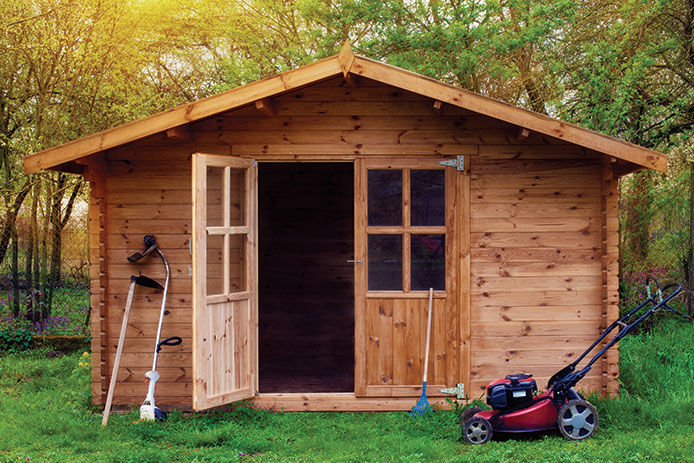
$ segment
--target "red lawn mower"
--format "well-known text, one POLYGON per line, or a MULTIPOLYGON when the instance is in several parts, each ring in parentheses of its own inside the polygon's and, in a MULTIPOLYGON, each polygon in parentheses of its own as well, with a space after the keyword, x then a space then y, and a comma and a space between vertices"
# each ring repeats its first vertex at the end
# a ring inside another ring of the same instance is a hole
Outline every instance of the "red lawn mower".
POLYGON ((486 387, 487 404, 491 406, 491 410, 482 410, 479 406, 465 410, 460 419, 463 440, 472 444, 483 444, 490 440, 495 432, 510 433, 530 432, 548 430, 557 428, 564 437, 570 440, 583 440, 593 435, 598 425, 598 414, 594 406, 573 388, 591 369, 592 365, 608 350, 631 331, 658 310, 667 310, 685 318, 686 316, 669 306, 668 302, 681 292, 683 286, 677 283, 668 285, 661 289, 655 279, 649 279, 655 281, 656 291, 651 295, 650 281, 646 281, 647 299, 637 307, 610 325, 591 346, 572 363, 561 369, 550 378, 545 392, 539 394, 536 382, 529 374, 514 374, 494 381, 486 387), (576 371, 577 365, 609 334, 617 328, 619 332, 582 368, 576 371))

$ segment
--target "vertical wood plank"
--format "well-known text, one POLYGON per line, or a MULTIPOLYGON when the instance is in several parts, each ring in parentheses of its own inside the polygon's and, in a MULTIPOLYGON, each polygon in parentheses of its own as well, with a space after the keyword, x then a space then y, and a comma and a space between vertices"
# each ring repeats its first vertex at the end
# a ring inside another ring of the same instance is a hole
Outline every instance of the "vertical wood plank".
MULTIPOLYGON (((228 227, 230 224, 231 202, 231 169, 228 165, 223 168, 223 183, 222 187, 223 191, 221 204, 222 210, 222 222, 224 227, 228 227)), ((222 276, 223 280, 222 285, 222 291, 224 294, 228 294, 230 290, 230 242, 230 238, 228 234, 225 234, 223 238, 222 265, 222 276)))
POLYGON ((249 369, 249 361, 252 357, 249 347, 249 335, 250 307, 253 301, 240 301, 238 314, 237 315, 238 322, 235 327, 236 344, 239 349, 239 360, 237 366, 237 378, 238 376, 237 388, 254 387, 251 375, 249 369))
POLYGON ((205 157, 201 155, 194 155, 192 161, 192 184, 193 196, 192 200, 193 218, 192 245, 193 309, 193 408, 196 409, 203 404, 208 391, 209 374, 208 361, 205 351, 205 346, 209 344, 209 322, 205 319, 206 265, 206 213, 205 206, 207 202, 206 193, 206 168, 205 157))
POLYGON ((259 389, 259 369, 258 344, 259 340, 258 325, 258 314, 259 304, 258 300, 259 276, 258 268, 259 264, 258 231, 258 168, 256 163, 245 173, 246 186, 246 192, 249 204, 245 211, 247 223, 250 228, 247 241, 248 245, 246 262, 248 279, 247 284, 252 297, 248 302, 246 309, 246 344, 249 351, 245 376, 245 381, 251 388, 251 392, 254 396, 259 389))
POLYGON ((379 307, 380 335, 379 370, 379 384, 386 385, 393 383, 393 317, 393 299, 383 300, 379 307))
POLYGON ((432 315, 431 350, 430 364, 431 376, 430 384, 446 384, 446 328, 445 324, 446 316, 446 299, 435 299, 433 304, 434 310, 432 315))
POLYGON ((393 376, 392 380, 393 384, 406 384, 407 378, 407 305, 405 300, 401 299, 396 299, 393 303, 393 376))
POLYGON ((407 333, 407 365, 406 384, 416 384, 421 383, 421 358, 420 351, 422 343, 421 316, 420 300, 416 299, 406 299, 407 309, 406 331, 407 333))
POLYGON ((457 188, 460 201, 458 216, 458 243, 459 261, 458 280, 460 286, 458 292, 458 308, 460 341, 459 368, 459 376, 469 391, 471 383, 471 335, 470 316, 471 310, 480 310, 471 306, 471 267, 470 244, 470 205, 471 201, 470 182, 470 166, 473 162, 471 157, 467 170, 457 174, 457 188))
POLYGON ((367 374, 366 342, 365 323, 367 278, 366 271, 368 263, 366 236, 366 193, 366 173, 363 159, 356 159, 354 173, 354 234, 355 259, 362 262, 354 264, 355 272, 354 278, 355 284, 354 294, 355 298, 355 311, 354 315, 355 331, 355 395, 360 396, 366 395, 367 374))
POLYGON ((379 384, 379 371, 380 345, 380 327, 379 312, 383 310, 383 301, 376 299, 367 300, 367 333, 368 337, 367 352, 367 384, 372 385, 379 384))
MULTIPOLYGON (((409 167, 402 170, 402 219, 404 228, 411 226, 411 177, 409 167)), ((402 267, 403 273, 403 291, 407 292, 411 291, 411 237, 410 233, 404 233, 402 239, 402 247, 403 263, 402 267)))
POLYGON ((445 262, 446 268, 446 290, 448 295, 444 305, 444 313, 442 319, 445 323, 443 336, 445 343, 445 376, 441 378, 444 383, 450 385, 457 384, 460 380, 458 369, 459 321, 459 294, 458 281, 459 267, 457 260, 460 243, 460 236, 457 217, 460 213, 460 202, 458 194, 457 170, 449 168, 445 170, 445 200, 446 206, 445 221, 447 229, 445 262))

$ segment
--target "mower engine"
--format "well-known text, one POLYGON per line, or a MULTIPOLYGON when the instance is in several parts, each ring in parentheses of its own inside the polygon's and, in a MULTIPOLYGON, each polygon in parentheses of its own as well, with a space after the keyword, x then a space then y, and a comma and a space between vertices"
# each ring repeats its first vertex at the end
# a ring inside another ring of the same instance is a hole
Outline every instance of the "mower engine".
POLYGON ((519 374, 507 375, 505 378, 496 380, 487 386, 487 404, 491 406, 494 410, 499 410, 517 406, 532 401, 538 390, 536 382, 531 375, 519 374))

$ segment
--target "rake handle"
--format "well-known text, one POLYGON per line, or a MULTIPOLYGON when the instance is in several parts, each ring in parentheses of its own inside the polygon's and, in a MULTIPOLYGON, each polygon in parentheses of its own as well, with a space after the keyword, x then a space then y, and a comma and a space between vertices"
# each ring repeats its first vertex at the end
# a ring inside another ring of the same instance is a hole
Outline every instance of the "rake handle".
POLYGON ((426 339, 425 354, 424 370, 423 381, 426 385, 427 380, 428 366, 429 355, 430 337, 431 325, 433 302, 433 288, 429 288, 429 293, 428 316, 426 339))
POLYGON ((112 370, 107 398, 102 419, 102 426, 106 426, 109 418, 117 377, 120 362, 123 348, 124 340, 126 332, 132 303, 137 279, 136 277, 132 276, 124 311, 122 323, 115 359, 112 370))

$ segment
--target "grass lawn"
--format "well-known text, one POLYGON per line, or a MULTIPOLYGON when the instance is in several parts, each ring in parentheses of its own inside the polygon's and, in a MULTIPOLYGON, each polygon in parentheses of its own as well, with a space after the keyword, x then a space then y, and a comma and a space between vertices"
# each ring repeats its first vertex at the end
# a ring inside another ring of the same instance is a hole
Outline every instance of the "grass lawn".
POLYGON ((480 447, 462 444, 455 411, 437 411, 422 419, 411 419, 404 413, 276 413, 239 408, 232 412, 185 415, 173 412, 165 423, 137 422, 137 410, 127 415, 112 415, 107 428, 102 430, 100 410, 89 405, 89 367, 78 364, 84 359, 78 353, 53 359, 46 358, 46 350, 0 357, 0 462, 52 461, 59 462, 94 461, 133 462, 180 461, 287 462, 291 461, 382 462, 421 462, 444 461, 487 462, 539 461, 554 462, 679 462, 694 460, 694 325, 668 323, 650 333, 624 339, 622 343, 622 398, 618 400, 594 400, 600 415, 599 431, 585 442, 568 442, 554 432, 516 439, 497 439, 480 447))

